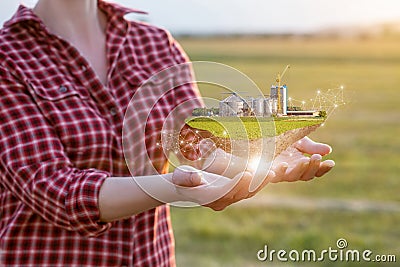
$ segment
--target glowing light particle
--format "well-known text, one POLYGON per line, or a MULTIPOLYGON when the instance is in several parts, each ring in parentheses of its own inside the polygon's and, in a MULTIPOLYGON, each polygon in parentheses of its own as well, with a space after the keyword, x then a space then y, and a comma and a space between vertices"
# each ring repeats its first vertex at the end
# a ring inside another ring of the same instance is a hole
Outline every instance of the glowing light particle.
POLYGON ((252 158, 254 159, 250 160, 249 165, 249 169, 252 170, 257 170, 258 167, 260 163, 261 158, 259 157, 255 157, 257 158, 252 158))

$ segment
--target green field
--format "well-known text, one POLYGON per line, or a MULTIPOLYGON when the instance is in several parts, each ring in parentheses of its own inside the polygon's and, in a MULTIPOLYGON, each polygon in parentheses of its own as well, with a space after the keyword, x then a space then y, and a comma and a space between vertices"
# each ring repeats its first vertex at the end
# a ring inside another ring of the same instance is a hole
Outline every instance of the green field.
MULTIPOLYGON (((400 137, 400 57, 399 40, 391 39, 356 40, 287 38, 276 39, 272 38, 262 39, 239 38, 235 39, 183 39, 179 41, 193 60, 209 60, 225 63, 238 69, 254 80, 259 87, 267 91, 274 80, 275 75, 289 63, 292 67, 284 77, 289 89, 289 95, 297 99, 307 99, 313 96, 317 88, 326 89, 344 85, 349 100, 347 105, 337 110, 311 137, 319 141, 328 143, 334 148, 330 158, 335 160, 337 166, 326 177, 309 182, 287 183, 268 186, 261 192, 261 196, 271 196, 279 200, 294 197, 320 203, 325 199, 387 203, 391 205, 400 206, 400 137)), ((217 213, 204 208, 182 209, 173 207, 172 216, 176 237, 176 250, 178 266, 375 266, 398 266, 398 262, 374 264, 339 262, 300 263, 258 262, 256 256, 257 251, 267 244, 275 249, 310 249, 321 250, 334 245, 338 238, 346 238, 351 249, 369 249, 377 253, 395 254, 400 262, 400 213, 396 211, 351 211, 328 207, 316 209, 280 206, 245 206, 235 205, 222 212, 217 213)), ((220 100, 219 93, 214 96, 220 100)))
POLYGON ((237 118, 225 117, 215 117, 211 118, 207 117, 194 117, 187 120, 188 125, 193 128, 209 131, 214 136, 223 138, 242 139, 249 139, 249 140, 274 136, 279 135, 289 130, 323 123, 325 119, 319 118, 305 118, 301 119, 287 118, 266 118, 244 117, 237 118))

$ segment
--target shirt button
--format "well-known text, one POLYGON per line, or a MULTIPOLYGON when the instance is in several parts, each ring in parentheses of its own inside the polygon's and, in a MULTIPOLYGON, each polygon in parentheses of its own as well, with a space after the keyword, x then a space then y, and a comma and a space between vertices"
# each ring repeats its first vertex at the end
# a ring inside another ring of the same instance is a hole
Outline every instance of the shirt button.
POLYGON ((117 114, 118 113, 116 108, 110 108, 110 110, 109 111, 112 116, 116 116, 117 114))
POLYGON ((66 86, 62 85, 59 87, 59 92, 64 93, 65 93, 69 90, 68 89, 66 86))

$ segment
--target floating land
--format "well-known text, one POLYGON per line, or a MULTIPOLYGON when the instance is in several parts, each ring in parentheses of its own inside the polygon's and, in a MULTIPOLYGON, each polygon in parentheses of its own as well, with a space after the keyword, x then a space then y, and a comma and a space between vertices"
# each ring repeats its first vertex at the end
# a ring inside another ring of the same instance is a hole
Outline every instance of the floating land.
POLYGON ((241 139, 252 140, 267 137, 271 137, 280 135, 288 131, 315 125, 320 125, 324 122, 325 118, 285 118, 283 117, 273 118, 241 117, 191 117, 186 122, 190 127, 201 130, 205 130, 209 132, 215 137, 235 139, 236 140, 243 140, 241 139))
POLYGON ((260 148, 273 144, 275 147, 275 151, 273 157, 275 157, 288 148, 290 145, 313 132, 323 124, 325 120, 324 118, 286 118, 282 117, 274 118, 240 117, 191 117, 186 122, 189 126, 195 129, 209 131, 215 144, 227 152, 235 154, 235 151, 242 151, 248 148, 251 154, 256 154, 260 153, 260 148))

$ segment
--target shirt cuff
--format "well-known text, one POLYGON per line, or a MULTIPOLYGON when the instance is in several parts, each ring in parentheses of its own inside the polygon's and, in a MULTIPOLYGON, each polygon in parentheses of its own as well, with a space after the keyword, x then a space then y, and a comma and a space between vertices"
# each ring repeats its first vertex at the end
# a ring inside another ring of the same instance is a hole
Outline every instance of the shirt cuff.
POLYGON ((71 183, 68 195, 66 198, 66 211, 69 217, 70 223, 74 231, 76 231, 83 236, 92 237, 98 236, 106 231, 111 227, 111 223, 105 223, 99 222, 100 214, 98 206, 99 191, 105 179, 109 177, 108 173, 98 170, 91 169, 80 172, 72 177, 75 181, 71 183))

